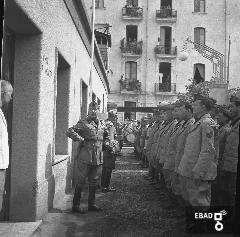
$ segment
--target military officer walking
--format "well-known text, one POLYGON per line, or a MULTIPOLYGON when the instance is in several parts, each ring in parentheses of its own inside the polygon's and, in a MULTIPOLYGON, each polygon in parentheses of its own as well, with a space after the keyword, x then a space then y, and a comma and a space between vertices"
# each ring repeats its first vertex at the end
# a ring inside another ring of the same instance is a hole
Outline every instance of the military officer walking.
POLYGON ((102 209, 96 206, 95 201, 95 194, 97 186, 97 182, 98 178, 101 173, 103 160, 102 149, 104 127, 100 120, 98 119, 97 114, 99 107, 97 103, 93 101, 89 105, 88 115, 86 119, 81 120, 75 125, 67 130, 66 135, 74 141, 79 141, 80 143, 76 159, 77 173, 77 181, 74 194, 73 201, 72 212, 82 213, 86 212, 80 208, 80 202, 82 190, 84 186, 86 178, 88 178, 89 189, 88 204, 88 211, 102 211, 102 209))

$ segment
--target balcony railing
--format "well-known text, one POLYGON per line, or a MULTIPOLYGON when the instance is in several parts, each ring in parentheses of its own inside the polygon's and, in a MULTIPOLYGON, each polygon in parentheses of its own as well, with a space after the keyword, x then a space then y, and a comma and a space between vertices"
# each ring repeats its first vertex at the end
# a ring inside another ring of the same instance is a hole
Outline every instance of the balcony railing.
POLYGON ((125 90, 128 91, 141 91, 141 82, 137 80, 133 80, 125 79, 126 80, 121 79, 120 82, 120 89, 121 91, 125 90))
POLYGON ((157 56, 158 55, 165 55, 174 56, 174 58, 177 54, 177 46, 173 47, 169 47, 158 45, 157 45, 154 50, 157 56))
POLYGON ((142 55, 142 47, 143 43, 142 41, 138 42, 125 42, 125 39, 122 39, 120 43, 121 45, 120 44, 121 53, 125 54, 136 55, 142 55))
POLYGON ((163 92, 169 92, 176 93, 176 83, 155 83, 155 91, 156 93, 163 92))
POLYGON ((166 18, 177 18, 177 10, 169 9, 159 9, 161 10, 156 10, 156 18, 160 18, 161 20, 161 18, 165 19, 166 18))
POLYGON ((143 8, 138 7, 126 6, 127 7, 123 7, 122 10, 122 14, 123 18, 135 18, 142 19, 143 15, 143 8))

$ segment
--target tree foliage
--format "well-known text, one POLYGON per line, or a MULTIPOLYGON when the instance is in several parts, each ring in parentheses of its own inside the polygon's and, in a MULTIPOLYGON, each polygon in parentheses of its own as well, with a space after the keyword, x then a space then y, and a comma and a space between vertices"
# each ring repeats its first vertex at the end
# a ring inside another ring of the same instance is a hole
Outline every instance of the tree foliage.
POLYGON ((179 93, 178 98, 179 101, 184 102, 192 102, 194 99, 194 95, 199 94, 208 97, 212 86, 212 82, 206 81, 200 83, 196 83, 192 78, 190 79, 189 80, 190 84, 186 85, 186 93, 179 93))

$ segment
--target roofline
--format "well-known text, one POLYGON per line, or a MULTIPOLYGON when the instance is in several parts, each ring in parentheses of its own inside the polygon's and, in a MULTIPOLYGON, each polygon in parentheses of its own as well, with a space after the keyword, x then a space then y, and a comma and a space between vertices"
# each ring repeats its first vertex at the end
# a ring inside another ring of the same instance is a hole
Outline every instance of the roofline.
MULTIPOLYGON (((86 13, 86 7, 83 1, 84 0, 63 0, 75 25, 80 36, 85 46, 90 57, 91 57, 91 44, 92 30, 92 26, 90 25, 90 21, 86 13)), ((110 89, 105 68, 103 62, 97 43, 95 38, 94 49, 95 47, 94 54, 94 65, 108 93, 110 93, 110 89)))

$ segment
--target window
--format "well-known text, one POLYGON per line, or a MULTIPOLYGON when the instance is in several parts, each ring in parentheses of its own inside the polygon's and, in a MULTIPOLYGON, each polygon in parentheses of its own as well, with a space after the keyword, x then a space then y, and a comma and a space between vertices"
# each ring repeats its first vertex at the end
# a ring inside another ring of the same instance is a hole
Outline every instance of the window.
POLYGON ((104 0, 95 0, 95 8, 104 8, 104 0))
POLYGON ((126 62, 125 67, 125 76, 126 80, 137 80, 137 63, 135 62, 129 61, 131 62, 126 62))
POLYGON ((127 0, 127 5, 129 6, 138 7, 138 0, 127 0))
POLYGON ((138 27, 135 25, 127 25, 126 28, 126 37, 127 43, 132 42, 137 42, 137 35, 138 27))
POLYGON ((205 65, 200 63, 196 63, 198 64, 194 64, 194 79, 197 84, 202 82, 205 81, 205 65))
POLYGON ((198 12, 205 13, 205 0, 194 0, 194 12, 198 12))
POLYGON ((194 28, 194 42, 199 42, 203 44, 205 44, 205 28, 204 28, 196 27, 198 28, 194 28))

